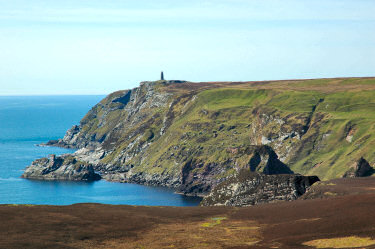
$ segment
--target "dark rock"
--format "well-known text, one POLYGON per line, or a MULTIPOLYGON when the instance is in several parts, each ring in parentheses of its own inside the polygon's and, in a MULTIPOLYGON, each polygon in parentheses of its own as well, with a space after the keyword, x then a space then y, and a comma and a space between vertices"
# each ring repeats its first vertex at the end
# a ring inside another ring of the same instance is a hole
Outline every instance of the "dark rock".
POLYGON ((232 125, 233 126, 229 126, 227 129, 227 131, 229 131, 236 128, 236 126, 232 125))
POLYGON ((112 100, 113 103, 120 103, 124 105, 127 105, 128 101, 129 102, 131 95, 132 91, 130 90, 124 95, 119 97, 112 100))
POLYGON ((187 81, 181 80, 166 80, 166 84, 178 84, 187 83, 187 81))
POLYGON ((294 172, 285 164, 279 160, 277 155, 270 146, 260 146, 256 147, 249 162, 250 170, 254 172, 254 171, 263 172, 263 173, 268 175, 279 174, 293 174, 294 172))
POLYGON ((288 175, 267 175, 253 172, 243 169, 234 176, 219 184, 212 190, 210 194, 203 199, 201 203, 202 206, 222 205, 229 206, 246 206, 279 201, 289 201, 294 200, 305 193, 307 188, 308 188, 320 179, 316 176, 288 175))
POLYGON ((82 181, 89 181, 100 180, 101 178, 94 170, 93 166, 89 163, 83 162, 76 160, 73 156, 69 155, 57 156, 51 154, 50 158, 43 158, 35 160, 30 166, 26 168, 22 176, 24 178, 46 180, 59 180, 82 181))
POLYGON ((212 188, 223 180, 216 177, 222 172, 232 167, 233 163, 232 161, 228 161, 220 163, 203 163, 202 161, 198 161, 191 159, 184 164, 181 170, 180 177, 180 183, 177 188, 177 191, 186 195, 197 196, 204 196, 209 194, 212 188))
POLYGON ((343 176, 345 178, 361 177, 365 177, 370 176, 375 173, 375 171, 366 160, 362 157, 357 161, 351 167, 343 176))
POLYGON ((51 140, 44 144, 41 144, 41 146, 52 146, 66 148, 76 148, 75 144, 73 144, 72 145, 71 140, 74 140, 74 138, 80 131, 80 127, 76 125, 73 125, 66 133, 63 139, 53 140, 51 140))
MULTIPOLYGON (((215 186, 222 182, 235 173, 234 168, 236 168, 234 159, 229 159, 225 161, 208 163, 193 158, 186 161, 181 169, 180 178, 180 184, 177 189, 180 193, 188 195, 203 196, 207 196, 215 186), (230 172, 227 174, 223 172, 230 172)), ((248 166, 251 170, 249 171, 262 172, 267 175, 282 174, 293 174, 289 167, 280 161, 278 157, 271 147, 267 146, 249 146, 245 147, 228 147, 225 152, 229 153, 231 158, 243 155, 250 155, 251 158, 248 166)))
POLYGON ((208 194, 210 190, 210 186, 206 183, 202 183, 203 178, 197 174, 192 173, 194 169, 198 169, 203 167, 203 163, 197 162, 193 160, 188 160, 184 165, 181 170, 181 184, 178 189, 178 193, 179 192, 190 195, 197 195, 208 194), (198 180, 199 177, 202 180, 198 180))

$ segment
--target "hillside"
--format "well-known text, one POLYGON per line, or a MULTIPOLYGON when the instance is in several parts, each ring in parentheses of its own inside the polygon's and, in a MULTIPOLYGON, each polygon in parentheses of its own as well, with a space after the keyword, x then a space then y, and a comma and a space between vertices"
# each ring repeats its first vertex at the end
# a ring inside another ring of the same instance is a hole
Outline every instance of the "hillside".
POLYGON ((286 165, 295 173, 306 175, 316 175, 323 180, 342 177, 361 156, 371 164, 375 164, 375 78, 336 78, 327 79, 251 82, 221 82, 195 83, 179 81, 166 81, 144 82, 137 88, 112 93, 91 109, 78 125, 69 130, 63 139, 56 141, 51 141, 46 145, 80 148, 75 154, 77 160, 91 163, 107 180, 159 185, 178 188, 181 192, 189 194, 205 195, 215 186, 243 168, 264 172, 267 168, 261 163, 253 163, 262 161, 265 157, 257 152, 263 146, 269 147, 268 158, 275 154, 278 161, 286 165))

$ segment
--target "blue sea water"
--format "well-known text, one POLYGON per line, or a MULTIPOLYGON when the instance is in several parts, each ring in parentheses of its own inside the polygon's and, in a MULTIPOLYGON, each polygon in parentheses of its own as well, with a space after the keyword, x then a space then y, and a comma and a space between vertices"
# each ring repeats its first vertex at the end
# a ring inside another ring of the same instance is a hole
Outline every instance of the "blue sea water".
POLYGON ((104 96, 0 96, 0 204, 33 204, 66 205, 76 203, 86 203, 90 202, 110 204, 151 205, 180 206, 196 206, 201 199, 176 194, 170 189, 132 184, 107 182, 103 180, 94 182, 43 181, 28 180, 20 178, 25 167, 31 164, 32 160, 52 154, 61 154, 74 152, 73 150, 51 147, 40 147, 35 145, 54 139, 61 138, 72 125, 77 124, 90 108, 100 101, 104 96))

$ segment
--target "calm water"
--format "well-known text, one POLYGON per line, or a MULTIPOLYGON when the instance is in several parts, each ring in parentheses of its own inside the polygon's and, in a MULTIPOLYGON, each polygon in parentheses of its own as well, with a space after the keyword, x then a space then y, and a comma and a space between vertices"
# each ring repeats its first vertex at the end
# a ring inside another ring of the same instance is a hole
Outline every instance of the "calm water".
POLYGON ((50 96, 6 97, 0 96, 0 204, 10 203, 19 204, 40 204, 63 205, 87 202, 93 202, 111 204, 148 205, 193 206, 199 204, 199 199, 175 194, 170 189, 144 186, 135 184, 115 183, 107 182, 103 180, 91 183, 79 182, 49 181, 34 181, 20 178, 24 168, 29 165, 34 159, 47 156, 49 154, 61 154, 73 152, 72 150, 49 147, 39 147, 34 145, 53 139, 61 138, 72 125, 77 124, 89 109, 105 96, 50 96))

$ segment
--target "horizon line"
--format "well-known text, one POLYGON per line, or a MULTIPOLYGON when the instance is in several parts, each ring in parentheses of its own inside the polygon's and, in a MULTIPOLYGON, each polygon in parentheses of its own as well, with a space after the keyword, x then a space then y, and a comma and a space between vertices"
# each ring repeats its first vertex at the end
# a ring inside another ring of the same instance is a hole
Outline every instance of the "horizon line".
POLYGON ((105 96, 111 93, 95 94, 78 94, 74 93, 68 94, 56 94, 50 93, 52 94, 8 94, 0 94, 0 97, 41 97, 46 96, 44 97, 51 96, 105 96))

